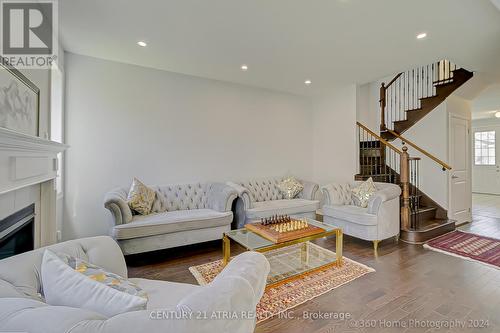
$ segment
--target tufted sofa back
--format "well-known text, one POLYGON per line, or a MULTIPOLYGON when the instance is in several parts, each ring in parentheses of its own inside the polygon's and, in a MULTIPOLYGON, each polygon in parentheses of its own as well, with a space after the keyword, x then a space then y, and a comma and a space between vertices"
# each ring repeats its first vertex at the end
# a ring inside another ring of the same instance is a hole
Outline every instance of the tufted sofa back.
POLYGON ((211 187, 211 183, 194 183, 192 184, 164 185, 165 186, 151 186, 157 193, 155 201, 153 205, 153 212, 187 210, 208 208, 208 194, 211 187))
MULTIPOLYGON (((349 205, 353 204, 352 193, 352 189, 358 186, 364 182, 362 181, 352 181, 354 182, 338 183, 334 183, 326 185, 325 188, 330 189, 324 194, 331 196, 329 199, 330 203, 336 205, 349 205)), ((386 183, 374 182, 375 186, 377 190, 394 187, 394 184, 386 183)))
POLYGON ((0 298, 9 297, 21 297, 32 298, 38 300, 42 300, 41 268, 41 264, 44 251, 47 248, 55 252, 63 253, 95 264, 123 277, 127 277, 127 270, 124 258, 120 248, 112 238, 105 236, 99 236, 97 237, 74 240, 64 242, 20 254, 0 261, 0 298))
POLYGON ((252 197, 252 202, 260 202, 276 200, 280 200, 284 198, 284 195, 280 191, 277 185, 282 180, 279 178, 268 178, 270 179, 256 180, 250 181, 239 183, 239 184, 247 189, 252 197))

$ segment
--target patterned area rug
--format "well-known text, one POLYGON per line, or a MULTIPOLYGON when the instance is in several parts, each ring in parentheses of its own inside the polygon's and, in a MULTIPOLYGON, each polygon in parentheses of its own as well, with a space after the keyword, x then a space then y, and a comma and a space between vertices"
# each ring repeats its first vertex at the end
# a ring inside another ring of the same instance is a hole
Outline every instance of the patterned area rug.
POLYGON ((473 261, 480 262, 494 268, 500 269, 500 240, 469 233, 458 231, 453 231, 430 241, 424 245, 424 248, 430 249, 439 252, 473 261))
MULTIPOLYGON (((374 269, 344 257, 343 263, 342 267, 330 267, 304 276, 291 281, 266 290, 260 302, 257 306, 256 312, 257 322, 261 322, 278 314, 284 312, 356 279, 368 273, 376 271, 374 269)), ((222 259, 209 263, 188 268, 200 285, 205 285, 211 282, 222 270, 222 259)), ((266 257, 272 255, 274 251, 281 251, 279 250, 274 250, 266 253, 266 257)))

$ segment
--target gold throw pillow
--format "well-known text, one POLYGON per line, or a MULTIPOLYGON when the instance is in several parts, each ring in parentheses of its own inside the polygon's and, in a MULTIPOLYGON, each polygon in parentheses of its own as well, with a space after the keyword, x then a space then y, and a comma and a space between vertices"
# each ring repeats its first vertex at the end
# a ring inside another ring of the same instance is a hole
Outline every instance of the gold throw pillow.
POLYGON ((129 207, 133 210, 142 215, 147 215, 150 213, 155 199, 156 193, 153 189, 149 188, 136 178, 134 178, 130 189, 127 197, 129 207))
POLYGON ((296 197, 303 189, 304 188, 302 184, 296 179, 293 177, 285 177, 278 185, 278 187, 286 199, 292 199, 296 197))
POLYGON ((368 207, 368 203, 371 196, 377 191, 375 186, 371 177, 369 179, 362 183, 357 187, 352 189, 352 195, 354 204, 357 206, 364 208, 368 207))

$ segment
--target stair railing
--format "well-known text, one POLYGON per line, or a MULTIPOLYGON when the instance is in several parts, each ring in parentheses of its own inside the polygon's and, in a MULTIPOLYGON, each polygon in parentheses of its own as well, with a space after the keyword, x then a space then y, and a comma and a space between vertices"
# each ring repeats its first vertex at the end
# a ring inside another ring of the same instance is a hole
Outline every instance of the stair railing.
POLYGON ((397 138, 400 139, 403 145, 407 144, 415 149, 435 162, 440 165, 443 171, 450 170, 453 168, 448 164, 430 153, 417 145, 400 134, 392 130, 388 129, 386 130, 397 138))
POLYGON ((410 157, 406 145, 400 150, 362 124, 357 121, 357 132, 359 155, 358 166, 359 164, 358 175, 366 177, 372 177, 374 181, 392 183, 400 185, 402 189, 401 214, 401 227, 404 230, 413 230, 418 228, 418 212, 420 205, 420 199, 419 166, 420 158, 416 157, 410 157))
POLYGON ((358 174, 371 176, 376 181, 394 183, 399 183, 400 162, 400 158, 402 151, 378 135, 362 124, 357 121, 357 132, 359 155, 359 164, 358 174))
POLYGON ((420 99, 424 98, 436 96, 436 85, 445 84, 449 82, 453 79, 453 72, 457 69, 456 65, 447 60, 442 60, 437 62, 399 73, 387 84, 381 83, 380 92, 381 121, 380 130, 384 131, 388 129, 394 130, 394 122, 406 120, 406 111, 420 108, 420 99))

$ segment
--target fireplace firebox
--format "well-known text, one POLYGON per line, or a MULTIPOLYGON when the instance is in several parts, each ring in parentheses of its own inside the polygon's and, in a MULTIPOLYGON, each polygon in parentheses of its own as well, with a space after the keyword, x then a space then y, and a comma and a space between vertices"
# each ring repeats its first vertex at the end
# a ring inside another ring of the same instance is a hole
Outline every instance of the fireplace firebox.
POLYGON ((0 221, 0 259, 2 259, 34 249, 34 239, 35 205, 32 204, 1 220, 0 221))

